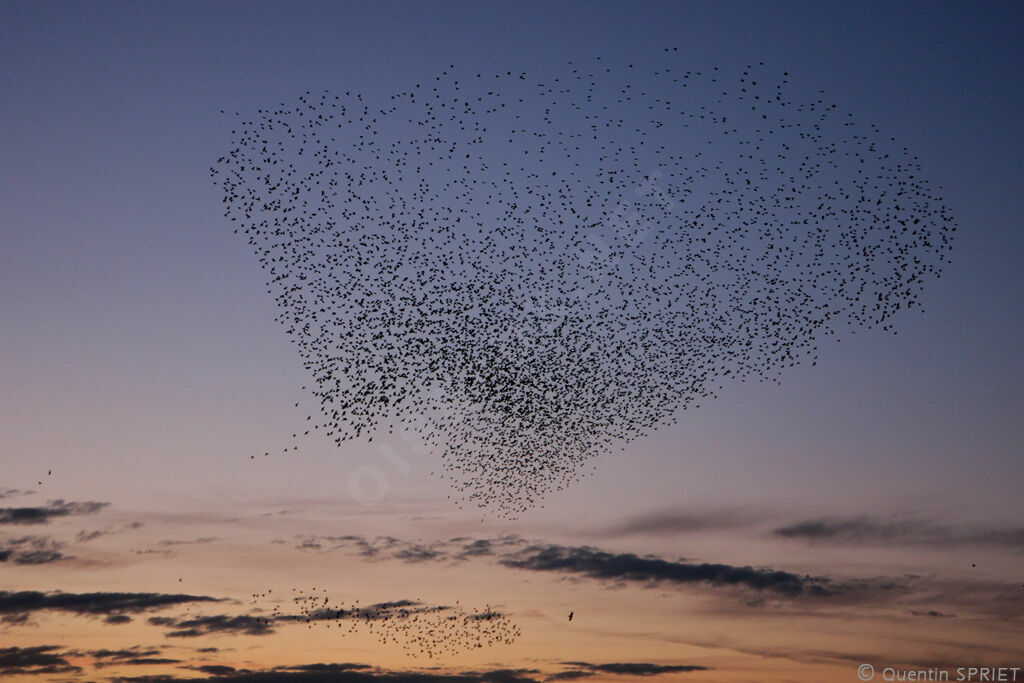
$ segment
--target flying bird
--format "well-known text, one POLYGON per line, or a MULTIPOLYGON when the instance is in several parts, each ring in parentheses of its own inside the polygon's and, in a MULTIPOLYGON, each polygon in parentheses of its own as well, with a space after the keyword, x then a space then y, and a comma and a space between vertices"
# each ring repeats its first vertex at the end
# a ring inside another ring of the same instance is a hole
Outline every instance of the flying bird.
POLYGON ((870 328, 892 329, 940 274, 952 244, 955 220, 909 150, 824 97, 791 84, 789 73, 760 63, 732 70, 690 65, 674 50, 645 65, 581 60, 536 76, 512 68, 484 74, 448 67, 432 79, 372 100, 352 91, 307 93, 239 121, 230 144, 210 171, 222 194, 225 215, 264 269, 282 330, 290 338, 307 374, 309 433, 340 445, 397 430, 416 437, 437 455, 458 503, 514 517, 592 473, 596 457, 635 442, 711 400, 729 381, 776 381, 791 366, 815 362, 820 341, 870 328))
MULTIPOLYGON (((458 605, 427 605, 419 599, 406 599, 360 606, 358 599, 349 604, 332 600, 326 589, 306 591, 294 588, 290 601, 276 600, 267 617, 261 617, 267 625, 303 624, 309 631, 316 627, 333 628, 342 636, 363 631, 375 636, 383 644, 399 645, 408 656, 434 658, 453 655, 472 650, 513 643, 522 631, 505 616, 488 605, 481 609, 468 610, 458 605), (282 611, 282 603, 291 602, 298 612, 282 611)), ((254 594, 252 603, 257 606, 272 590, 254 594)), ((267 608, 259 607, 264 614, 267 608)))

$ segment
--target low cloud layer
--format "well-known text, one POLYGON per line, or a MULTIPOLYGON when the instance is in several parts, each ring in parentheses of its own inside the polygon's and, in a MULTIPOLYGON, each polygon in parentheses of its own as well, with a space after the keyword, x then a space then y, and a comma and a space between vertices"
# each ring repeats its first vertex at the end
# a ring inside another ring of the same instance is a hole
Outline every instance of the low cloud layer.
POLYGON ((562 665, 572 667, 563 671, 546 674, 534 668, 472 670, 444 672, 438 670, 416 671, 389 670, 356 663, 319 663, 259 670, 239 669, 226 665, 205 665, 187 668, 207 675, 203 677, 149 676, 119 677, 112 679, 119 683, 168 683, 174 681, 218 681, 222 683, 381 683, 542 683, 546 681, 592 677, 603 673, 618 676, 655 676, 660 674, 705 671, 707 667, 688 665, 662 665, 647 663, 624 663, 592 664, 584 662, 567 662, 562 665))
POLYGON ((709 671, 710 667, 695 665, 662 665, 642 662, 622 663, 595 664, 584 662, 562 662, 563 666, 572 667, 564 671, 549 676, 547 680, 571 680, 591 677, 602 673, 620 676, 652 676, 669 673, 686 673, 698 671, 709 671))

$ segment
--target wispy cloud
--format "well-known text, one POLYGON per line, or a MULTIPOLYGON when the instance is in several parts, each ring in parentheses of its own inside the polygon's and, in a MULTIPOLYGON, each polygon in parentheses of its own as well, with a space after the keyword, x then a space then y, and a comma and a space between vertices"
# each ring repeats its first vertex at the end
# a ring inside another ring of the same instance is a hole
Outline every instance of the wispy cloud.
POLYGON ((199 637, 213 633, 225 633, 251 635, 267 635, 275 633, 270 620, 262 617, 246 615, 222 615, 213 615, 181 618, 163 617, 151 617, 148 621, 153 625, 169 627, 173 629, 166 633, 166 637, 179 638, 199 637))
POLYGON ((339 536, 300 536, 296 548, 303 550, 331 550, 342 549, 355 550, 357 554, 367 558, 378 557, 390 550, 398 552, 405 550, 414 545, 389 536, 382 536, 371 539, 356 535, 343 535, 339 536))
POLYGON ((106 649, 90 650, 80 653, 94 658, 93 666, 98 669, 108 667, 179 664, 181 660, 162 656, 161 650, 154 648, 143 648, 139 646, 125 649, 113 650, 106 649))
POLYGON ((155 648, 143 648, 140 646, 132 646, 134 647, 115 650, 105 649, 87 650, 81 654, 86 654, 95 658, 115 661, 128 659, 132 658, 154 656, 161 654, 161 651, 155 648))
POLYGON ((44 524, 57 517, 92 514, 109 505, 109 503, 95 502, 68 502, 58 499, 49 502, 46 506, 0 508, 0 524, 44 524))
POLYGON ((127 615, 121 614, 109 614, 104 619, 105 623, 117 625, 132 622, 132 618, 127 615))
POLYGON ((82 668, 70 664, 64 656, 55 652, 61 648, 52 644, 24 648, 14 647, 0 648, 0 674, 13 675, 72 673, 80 672, 82 668))
POLYGON ((224 665, 202 665, 204 666, 188 667, 197 671, 215 676, 223 676, 239 672, 236 668, 224 665))
POLYGON ((366 558, 379 560, 392 559, 408 563, 420 563, 429 561, 456 562, 472 558, 493 556, 509 549, 523 545, 526 541, 517 536, 512 535, 493 538, 474 539, 466 537, 459 537, 427 543, 408 541, 389 536, 380 536, 372 538, 356 535, 330 536, 315 536, 307 535, 298 537, 296 548, 301 550, 326 552, 340 550, 366 558))
POLYGON ((26 591, 16 592, 0 591, 0 614, 26 614, 47 611, 56 611, 84 615, 100 616, 134 614, 163 608, 168 606, 199 602, 220 602, 218 598, 182 594, 97 592, 93 593, 74 593, 26 591))
POLYGON ((19 565, 34 565, 54 563, 72 558, 60 552, 66 544, 46 536, 38 536, 31 535, 21 537, 0 539, 0 562, 12 562, 19 565))
POLYGON ((633 517, 624 522, 596 532, 600 536, 613 537, 633 535, 649 535, 662 536, 740 528, 748 526, 758 519, 749 509, 732 509, 734 510, 700 511, 668 510, 633 517))
POLYGON ((162 540, 157 545, 166 546, 194 545, 196 544, 207 544, 219 540, 215 537, 203 537, 190 540, 176 540, 172 539, 162 540))
POLYGON ((95 530, 91 531, 83 530, 79 531, 76 535, 76 541, 82 543, 91 541, 101 537, 122 533, 131 530, 136 530, 144 525, 138 521, 122 525, 118 528, 109 528, 102 530, 95 530))
POLYGON ((612 674, 619 676, 651 676, 669 673, 685 673, 699 671, 709 671, 710 667, 695 665, 664 665, 640 662, 595 664, 584 662, 565 662, 561 664, 572 668, 549 676, 547 680, 569 680, 594 676, 600 673, 612 674))
POLYGON ((341 551, 373 561, 393 561, 410 564, 486 561, 514 570, 549 573, 603 582, 613 585, 704 587, 716 589, 738 589, 744 592, 740 605, 745 609, 792 609, 793 600, 810 600, 803 609, 818 610, 827 605, 903 604, 907 608, 927 612, 933 604, 960 611, 968 602, 972 612, 1001 614, 1020 604, 1020 590, 1003 582, 977 582, 952 586, 935 578, 910 575, 853 577, 813 576, 765 566, 743 566, 721 563, 701 562, 611 551, 591 546, 569 546, 531 541, 515 536, 488 538, 457 537, 425 544, 388 537, 370 538, 347 534, 343 536, 300 536, 297 548, 322 552, 341 551), (961 597, 966 604, 956 603, 961 597))
POLYGON ((827 577, 814 577, 766 567, 739 566, 731 564, 672 560, 652 555, 612 552, 590 546, 568 546, 528 541, 517 536, 482 538, 458 537, 426 544, 389 537, 368 538, 348 534, 344 536, 302 536, 296 547, 303 550, 331 551, 340 550, 375 561, 390 560, 416 565, 430 561, 451 563, 472 560, 490 560, 510 569, 571 575, 617 584, 658 585, 697 585, 751 589, 787 598, 802 596, 865 600, 879 594, 889 595, 902 584, 896 579, 867 579, 836 582, 827 577))
POLYGON ((834 517, 807 520, 773 529, 773 534, 777 537, 802 540, 811 543, 821 543, 853 545, 900 546, 927 546, 941 549, 959 546, 984 546, 1007 549, 1024 550, 1024 527, 974 526, 953 525, 918 519, 883 520, 866 517, 834 517))
POLYGON ((671 561, 651 556, 642 557, 631 553, 612 553, 585 546, 571 547, 556 545, 532 545, 500 560, 502 565, 518 569, 579 575, 595 579, 648 584, 661 582, 679 584, 702 584, 718 586, 735 586, 780 593, 786 595, 824 595, 829 592, 825 587, 826 580, 773 569, 718 564, 671 561))

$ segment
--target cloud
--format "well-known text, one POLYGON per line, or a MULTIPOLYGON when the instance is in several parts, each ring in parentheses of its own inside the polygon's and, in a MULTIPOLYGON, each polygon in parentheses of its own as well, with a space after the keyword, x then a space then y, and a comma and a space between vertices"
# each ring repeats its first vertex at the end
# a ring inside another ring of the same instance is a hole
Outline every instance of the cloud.
POLYGON ((160 657, 161 651, 155 648, 142 648, 138 645, 131 648, 116 650, 103 649, 97 650, 90 650, 80 654, 88 655, 94 658, 93 666, 98 669, 111 666, 134 665, 156 665, 179 664, 182 660, 160 657))
POLYGON ((738 528, 748 526, 754 519, 750 512, 739 510, 727 510, 714 512, 663 511, 635 517, 623 523, 598 532, 598 535, 611 537, 629 535, 674 535, 678 534, 738 528))
POLYGON ((575 669, 577 670, 568 670, 550 675, 546 680, 550 681, 557 680, 573 680, 592 677, 596 675, 596 672, 588 670, 575 669))
POLYGON ((451 683, 538 683, 543 680, 532 675, 540 672, 534 669, 499 669, 453 673, 381 670, 361 664, 312 664, 299 666, 279 667, 260 671, 238 670, 227 671, 233 667, 212 665, 204 678, 183 678, 163 676, 119 677, 113 680, 118 683, 169 683, 179 681, 216 681, 220 683, 451 683))
POLYGON ((622 676, 651 676, 669 673, 681 673, 710 670, 710 667, 695 665, 661 665, 649 663, 619 663, 593 664, 585 662, 562 662, 563 666, 574 667, 572 669, 552 675, 548 680, 564 680, 594 676, 599 673, 604 673, 622 676))
POLYGON ((109 666, 136 665, 164 665, 181 663, 182 660, 169 658, 138 657, 110 662, 94 662, 94 668, 103 668, 109 666))
POLYGON ((163 540, 158 543, 158 545, 165 546, 192 545, 193 544, 206 544, 218 540, 216 537, 203 537, 190 540, 163 540))
POLYGON ((21 490, 12 488, 0 487, 0 500, 11 497, 15 497, 23 495, 29 495, 35 492, 34 491, 26 490, 21 490))
POLYGON ((392 549, 399 545, 399 550, 406 549, 414 545, 392 537, 382 536, 371 540, 357 535, 344 535, 340 536, 298 536, 300 543, 295 547, 301 550, 332 550, 344 548, 354 548, 358 554, 364 557, 376 557, 383 551, 392 549))
POLYGON ((26 565, 33 565, 53 563, 61 560, 68 559, 68 557, 59 552, 50 550, 35 550, 19 554, 15 559, 15 564, 26 565))
POLYGON ((119 624, 130 623, 132 620, 132 618, 126 615, 122 614, 112 614, 106 616, 104 620, 106 623, 113 624, 119 624))
POLYGON ((477 539, 463 545, 463 550, 456 556, 462 559, 473 557, 486 556, 494 554, 495 550, 495 543, 490 539, 477 539))
POLYGON ((611 553, 586 546, 570 547, 555 545, 532 545, 500 560, 502 565, 517 569, 576 574, 596 579, 649 584, 656 583, 694 584, 699 583, 720 586, 735 586, 774 592, 790 596, 803 594, 824 595, 829 593, 823 585, 826 581, 818 578, 804 577, 788 572, 778 570, 721 564, 677 562, 649 556, 642 557, 629 553, 611 553))
POLYGON ((193 667, 198 671, 216 676, 222 676, 239 671, 233 667, 222 665, 205 665, 203 666, 193 667))
POLYGON ((161 654, 161 650, 154 648, 146 648, 144 649, 139 646, 134 646, 130 648, 115 650, 105 649, 89 650, 82 653, 98 659, 113 660, 123 660, 141 657, 146 657, 155 656, 161 654))
POLYGON ((1002 582, 979 582, 953 585, 935 579, 911 575, 852 577, 810 576, 773 568, 690 561, 609 551, 590 546, 566 546, 530 541, 514 535, 488 538, 455 537, 426 545, 385 536, 376 538, 348 535, 344 536, 300 536, 299 548, 316 546, 321 552, 339 551, 352 553, 372 561, 395 561, 410 564, 475 561, 494 562, 508 569, 559 574, 607 582, 614 585, 629 584, 645 586, 707 586, 745 590, 741 605, 744 610, 792 610, 794 599, 815 601, 802 608, 817 612, 826 600, 829 605, 902 604, 904 609, 928 610, 934 606, 945 611, 997 614, 1001 616, 1019 608, 1021 598, 1020 583, 1015 586, 1002 582))
POLYGON ((0 617, 0 623, 14 625, 23 625, 29 623, 29 614, 25 613, 21 613, 19 614, 6 614, 0 617))
POLYGON ((0 508, 0 524, 44 524, 49 522, 51 518, 77 515, 94 514, 110 503, 92 502, 68 502, 58 499, 49 502, 46 506, 33 507, 0 508))
POLYGON ((494 538, 474 539, 466 537, 460 537, 434 542, 427 545, 387 536, 371 538, 355 535, 331 536, 306 536, 297 536, 298 542, 295 547, 300 550, 312 550, 326 552, 337 550, 349 551, 364 558, 382 559, 393 559, 412 564, 430 561, 453 562, 479 557, 494 556, 504 549, 521 545, 527 542, 517 536, 511 535, 494 538))
POLYGON ((154 610, 169 606, 197 602, 220 602, 218 598, 180 594, 140 593, 113 593, 107 592, 85 593, 74 593, 25 591, 17 592, 0 591, 0 614, 26 614, 43 611, 60 611, 81 615, 98 616, 123 615, 154 610))
POLYGON ((203 636, 213 633, 226 633, 250 635, 268 635, 274 633, 271 621, 265 618, 246 615, 211 615, 183 618, 159 617, 152 617, 148 620, 150 624, 170 627, 174 629, 166 633, 166 637, 182 638, 203 636))
POLYGON ((6 538, 0 541, 0 562, 12 562, 19 565, 31 565, 46 564, 72 558, 64 554, 60 551, 66 544, 62 542, 56 541, 47 536, 26 536, 18 538, 6 538))
POLYGON ((464 675, 475 676, 479 676, 477 680, 484 681, 488 683, 532 683, 538 679, 531 675, 539 673, 539 671, 535 669, 498 669, 482 672, 468 672, 464 675))
POLYGON ((646 663, 626 663, 592 664, 584 662, 568 662, 563 664, 574 669, 547 675, 533 668, 474 670, 455 672, 442 672, 437 669, 422 671, 387 670, 356 663, 321 663, 293 666, 283 666, 262 670, 240 670, 224 665, 211 665, 186 667, 208 675, 204 678, 181 678, 169 676, 120 677, 114 680, 126 683, 160 683, 174 681, 217 681, 221 683, 481 683, 539 683, 543 681, 585 678, 603 674, 622 676, 652 676, 661 674, 706 671, 708 667, 689 665, 662 665, 646 663))
POLYGON ((834 588, 840 588, 851 595, 856 587, 863 594, 864 586, 847 585, 833 588, 828 578, 805 576, 775 569, 667 560, 656 556, 640 556, 630 553, 615 553, 588 546, 565 546, 542 543, 532 543, 515 535, 478 539, 458 537, 425 545, 388 537, 379 537, 372 540, 359 536, 300 536, 297 548, 307 550, 349 550, 360 556, 377 560, 391 559, 413 564, 431 561, 454 562, 493 557, 503 566, 512 569, 555 572, 617 582, 642 583, 698 584, 738 587, 771 592, 789 597, 802 595, 819 596, 830 595, 834 588))
POLYGON ((80 667, 71 665, 63 655, 54 652, 60 646, 48 645, 24 648, 14 647, 0 648, 0 673, 5 675, 28 674, 76 673, 81 671, 80 667))
POLYGON ((849 517, 845 518, 821 518, 808 520, 774 529, 772 533, 778 537, 803 540, 812 543, 894 546, 923 546, 941 548, 960 546, 984 546, 1007 549, 1024 550, 1024 527, 974 526, 957 526, 916 519, 892 520, 882 520, 865 517, 849 517))
POLYGON ((319 663, 295 666, 281 667, 277 670, 292 671, 331 673, 344 671, 361 670, 368 670, 374 668, 369 665, 356 663, 333 663, 329 664, 319 663))
POLYGON ((108 528, 104 530, 97 530, 91 531, 81 530, 76 535, 76 541, 80 543, 88 542, 104 536, 113 535, 140 528, 144 525, 140 522, 135 521, 121 526, 120 528, 108 528))
MULTIPOLYGON (((424 545, 387 536, 374 538, 348 536, 299 536, 298 548, 348 552, 371 561, 396 561, 404 563, 487 561, 515 570, 556 573, 618 584, 677 586, 707 586, 748 590, 742 603, 743 609, 792 609, 793 599, 827 600, 830 605, 856 604, 903 603, 905 609, 928 610, 934 605, 944 610, 961 611, 962 605, 955 604, 956 595, 970 600, 969 611, 1003 614, 1019 607, 1020 587, 1004 583, 980 582, 969 585, 950 586, 936 579, 910 575, 831 578, 791 572, 772 568, 666 559, 658 556, 613 552, 590 546, 566 546, 530 541, 514 535, 488 538, 457 537, 424 545)), ((819 610, 822 604, 814 604, 807 609, 819 610)))
POLYGON ((416 563, 440 559, 448 556, 443 549, 424 546, 418 544, 395 552, 392 556, 397 559, 412 563, 416 563))

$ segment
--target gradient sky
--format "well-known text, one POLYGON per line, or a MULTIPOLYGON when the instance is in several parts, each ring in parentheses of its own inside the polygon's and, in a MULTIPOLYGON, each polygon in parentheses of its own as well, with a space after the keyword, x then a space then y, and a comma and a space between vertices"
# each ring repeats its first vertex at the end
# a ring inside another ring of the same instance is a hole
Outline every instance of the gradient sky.
POLYGON ((666 667, 656 681, 855 681, 856 666, 1024 666, 1024 453, 1024 317, 1023 230, 1024 11, 1019 3, 886 2, 466 3, 64 3, 0 2, 0 591, 188 594, 240 602, 191 605, 194 614, 253 614, 253 592, 319 586, 345 602, 419 599, 430 604, 494 605, 523 629, 517 643, 435 661, 408 658, 396 647, 288 623, 263 636, 223 631, 184 640, 146 619, 184 615, 185 604, 134 613, 124 625, 103 622, 109 611, 9 610, 0 625, 0 678, 102 680, 117 676, 213 676, 187 666, 226 666, 253 671, 318 663, 362 662, 383 678, 435 666, 437 675, 511 668, 537 680, 567 670, 592 680, 632 680, 616 662, 666 667), (383 97, 431 78, 448 66, 534 72, 595 55, 643 65, 672 45, 697 68, 764 62, 789 71, 799 95, 819 92, 912 149, 960 224, 950 266, 923 294, 925 312, 904 316, 895 335, 876 330, 823 344, 816 366, 792 367, 777 384, 726 384, 718 399, 682 414, 678 423, 599 461, 595 475, 513 522, 461 513, 446 501, 447 485, 430 475, 438 460, 396 435, 384 445, 304 440, 299 455, 251 460, 250 455, 284 447, 304 420, 301 363, 279 325, 258 264, 226 221, 208 170, 230 142, 231 120, 219 110, 245 113, 326 88, 383 97), (669 577, 703 562, 828 578, 837 589, 821 597, 669 577), (591 558, 606 574, 536 569, 534 551, 555 547, 567 556, 591 558), (135 647, 178 661, 95 667, 97 650, 135 647), (377 468, 388 486, 381 501, 354 498, 350 475, 360 466, 377 468), (510 535, 523 540, 477 557, 460 559, 451 538, 494 539, 510 535), (641 580, 621 573, 627 555, 655 554, 674 567, 641 580), (25 648, 44 647, 66 665, 2 668, 25 648), (317 537, 398 538, 371 558, 352 545, 317 537), (413 561, 401 549, 431 548, 413 561))

